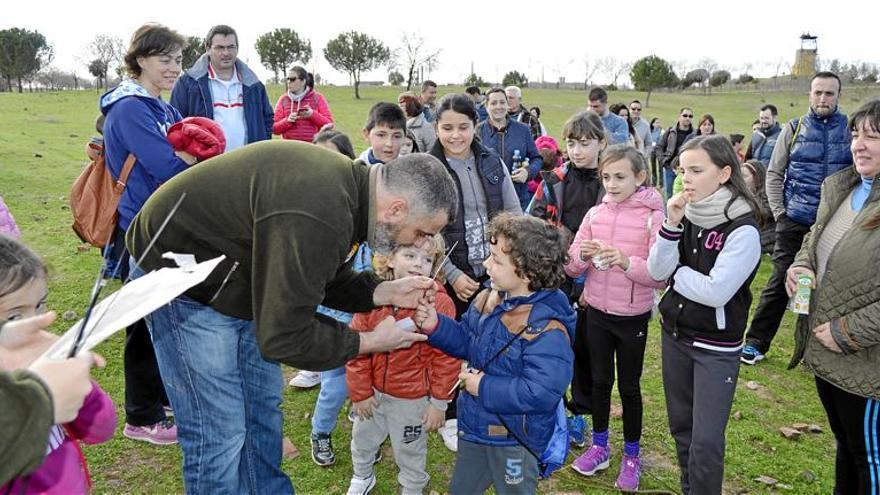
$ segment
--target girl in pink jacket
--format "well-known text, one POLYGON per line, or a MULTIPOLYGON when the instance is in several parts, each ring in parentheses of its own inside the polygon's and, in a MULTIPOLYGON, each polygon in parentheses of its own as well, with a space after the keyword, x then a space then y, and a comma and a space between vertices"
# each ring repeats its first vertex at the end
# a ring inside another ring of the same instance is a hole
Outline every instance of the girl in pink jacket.
MULTIPOLYGON (((112 437, 116 427, 116 413, 112 399, 93 381, 91 391, 86 397, 77 417, 71 422, 63 425, 45 425, 50 431, 45 460, 36 471, 15 479, 0 487, 0 494, 85 494, 91 490, 91 482, 79 442, 90 444, 103 443, 112 437)), ((45 304, 48 290, 46 268, 42 261, 34 252, 12 238, 0 236, 0 304, 0 321, 12 321, 38 315, 46 311, 45 304)), ((0 370, 11 370, 20 366, 26 366, 45 349, 17 346, 15 358, 23 361, 14 363, 0 361, 0 370)), ((21 340, 21 335, 8 334, 16 330, 0 327, 0 344, 8 349, 21 340)), ((46 333, 46 348, 57 338, 46 333)))
POLYGON ((281 96, 276 105, 274 116, 273 134, 280 135, 285 139, 293 139, 311 143, 316 134, 324 127, 333 123, 333 118, 326 100, 324 96, 314 90, 314 79, 305 69, 299 66, 294 66, 289 71, 287 79, 287 92, 281 96))
POLYGON ((666 284, 652 280, 645 263, 664 218, 663 201, 656 189, 646 184, 648 175, 647 164, 639 151, 631 146, 611 146, 604 152, 599 167, 606 194, 602 202, 587 212, 569 250, 571 260, 565 267, 566 273, 573 278, 587 272, 581 303, 586 307, 587 337, 593 382, 593 423, 592 446, 571 465, 579 473, 589 476, 609 467, 611 454, 608 438, 611 391, 614 380, 614 363, 616 355, 618 388, 623 406, 624 446, 620 472, 616 484, 619 489, 633 491, 638 489, 640 474, 639 447, 642 425, 642 403, 640 385, 648 326, 654 302, 654 291, 666 284))
POLYGON ((0 488, 0 493, 27 494, 64 494, 71 495, 86 494, 91 491, 91 480, 80 444, 98 444, 106 442, 113 436, 116 425, 116 415, 114 405, 108 394, 93 382, 93 386, 75 420, 64 425, 52 425, 50 431, 46 458, 40 467, 32 473, 13 480, 0 488))

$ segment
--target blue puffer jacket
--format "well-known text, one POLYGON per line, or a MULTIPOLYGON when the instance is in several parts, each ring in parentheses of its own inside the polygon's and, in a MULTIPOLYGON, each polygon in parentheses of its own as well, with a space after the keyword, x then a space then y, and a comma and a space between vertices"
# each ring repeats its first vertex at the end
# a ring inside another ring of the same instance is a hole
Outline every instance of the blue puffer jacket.
MULTIPOLYGON (((534 179, 543 166, 543 159, 538 151, 531 133, 529 126, 508 117, 507 125, 502 132, 492 126, 488 120, 480 123, 478 127, 481 144, 495 151, 502 159, 511 173, 519 164, 513 164, 514 151, 519 150, 520 160, 529 159, 528 180, 534 179)), ((517 193, 521 207, 525 210, 531 199, 531 194, 528 190, 528 184, 514 182, 514 187, 517 193)))
POLYGON ((783 188, 785 212, 788 218, 803 225, 812 225, 815 221, 820 197, 821 185, 825 178, 853 164, 850 150, 851 136, 848 126, 847 116, 837 111, 828 117, 820 118, 811 109, 808 115, 791 121, 792 129, 797 129, 800 120, 800 127, 791 150, 783 188))
POLYGON ((520 439, 536 454, 544 451, 554 431, 556 409, 572 378, 573 368, 572 339, 577 318, 566 297, 560 290, 541 290, 531 295, 503 300, 499 292, 488 290, 480 294, 459 322, 441 315, 439 326, 429 338, 429 343, 450 355, 467 360, 472 368, 486 372, 480 384, 478 398, 464 391, 458 398, 458 427, 462 439, 475 443, 497 446, 517 445, 520 439), (492 360, 512 339, 513 344, 492 360), (516 436, 508 434, 506 428, 510 428, 516 436))
POLYGON ((781 126, 777 123, 767 130, 760 130, 754 133, 752 139, 750 146, 751 150, 751 158, 759 160, 765 167, 769 166, 773 151, 781 131, 781 126))
MULTIPOLYGON (((208 55, 204 53, 193 66, 178 78, 172 90, 170 102, 184 117, 199 116, 214 119, 213 103, 208 71, 209 60, 208 55)), ((268 98, 265 87, 253 71, 237 59, 234 66, 242 81, 245 118, 247 129, 247 144, 272 138, 274 119, 274 109, 268 98)))

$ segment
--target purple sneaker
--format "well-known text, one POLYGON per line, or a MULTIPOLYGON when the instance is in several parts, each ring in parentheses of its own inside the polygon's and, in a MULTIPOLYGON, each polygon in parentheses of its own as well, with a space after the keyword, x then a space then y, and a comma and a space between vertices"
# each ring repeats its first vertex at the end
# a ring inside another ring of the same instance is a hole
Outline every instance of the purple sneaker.
POLYGON ((571 467, 581 474, 588 476, 592 476, 601 470, 608 469, 611 452, 610 447, 603 447, 595 445, 591 445, 589 449, 572 463, 571 467))
POLYGON ((177 427, 170 418, 166 419, 152 425, 142 426, 134 426, 127 423, 123 431, 123 435, 128 438, 148 442, 157 445, 169 445, 177 443, 177 427))
POLYGON ((622 461, 619 475, 615 483, 615 487, 622 491, 629 492, 633 492, 638 491, 640 478, 640 459, 636 456, 630 456, 624 455, 622 461))

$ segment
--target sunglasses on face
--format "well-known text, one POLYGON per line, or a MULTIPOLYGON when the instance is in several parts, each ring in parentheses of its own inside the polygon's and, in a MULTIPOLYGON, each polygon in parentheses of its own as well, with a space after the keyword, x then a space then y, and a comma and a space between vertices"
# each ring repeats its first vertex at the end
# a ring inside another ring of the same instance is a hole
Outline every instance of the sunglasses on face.
POLYGON ((286 81, 291 83, 301 79, 302 78, 296 77, 288 77, 286 81))
POLYGON ((633 112, 639 112, 643 109, 636 107, 632 107, 629 109, 633 112))
POLYGON ((695 116, 692 114, 682 114, 681 116, 684 118, 692 118, 695 116))

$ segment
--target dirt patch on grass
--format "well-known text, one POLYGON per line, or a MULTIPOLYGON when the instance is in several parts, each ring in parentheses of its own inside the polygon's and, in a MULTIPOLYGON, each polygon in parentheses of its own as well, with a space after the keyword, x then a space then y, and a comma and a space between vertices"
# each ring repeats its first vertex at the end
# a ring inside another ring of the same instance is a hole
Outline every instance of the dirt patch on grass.
POLYGON ((646 469, 661 471, 678 471, 678 465, 675 460, 658 452, 643 452, 641 455, 642 466, 646 469))

